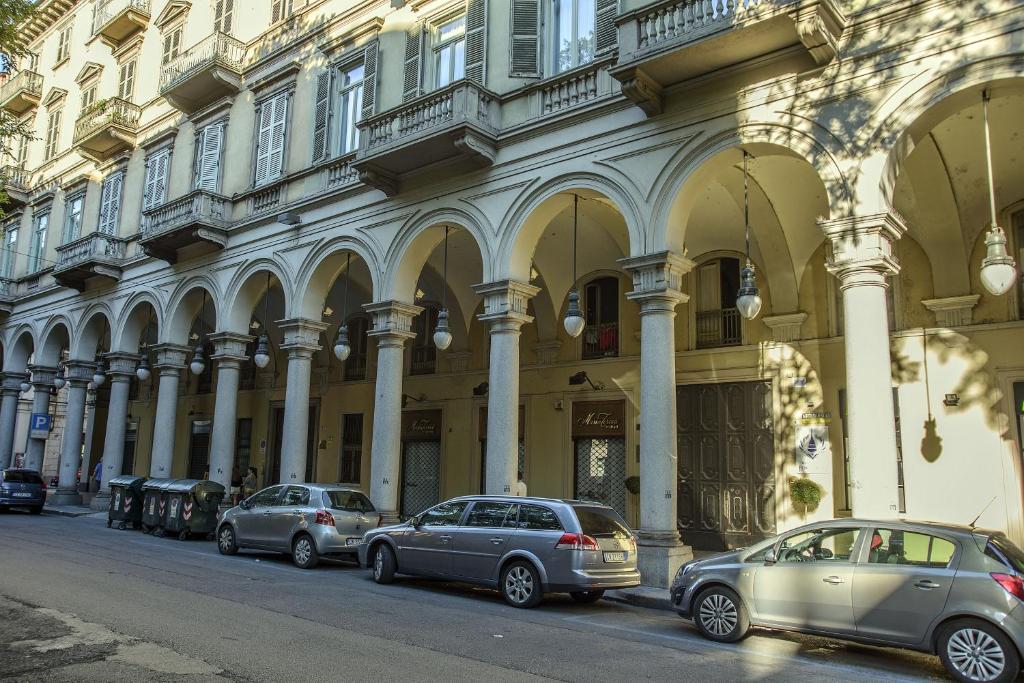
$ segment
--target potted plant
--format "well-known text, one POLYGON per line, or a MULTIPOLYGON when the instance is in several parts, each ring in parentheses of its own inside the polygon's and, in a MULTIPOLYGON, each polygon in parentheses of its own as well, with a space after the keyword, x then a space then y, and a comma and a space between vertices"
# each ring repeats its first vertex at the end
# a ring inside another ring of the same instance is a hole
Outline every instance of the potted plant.
POLYGON ((634 495, 638 495, 640 491, 640 480, 639 476, 634 475, 625 479, 624 483, 627 490, 634 495))
POLYGON ((805 517, 808 509, 813 509, 817 507, 821 500, 822 496, 822 487, 811 479, 794 477, 789 480, 790 497, 794 505, 802 505, 802 513, 805 517))

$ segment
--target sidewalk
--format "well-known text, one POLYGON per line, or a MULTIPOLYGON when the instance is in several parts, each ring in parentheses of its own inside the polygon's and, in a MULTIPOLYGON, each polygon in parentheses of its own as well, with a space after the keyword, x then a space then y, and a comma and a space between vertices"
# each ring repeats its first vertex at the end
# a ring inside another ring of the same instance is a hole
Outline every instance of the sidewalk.
POLYGON ((89 515, 106 516, 106 511, 98 512, 89 508, 87 505, 69 505, 59 506, 46 503, 43 509, 43 513, 68 517, 79 517, 89 515))
POLYGON ((603 599, 629 604, 640 607, 672 611, 672 607, 669 598, 669 593, 667 589, 656 588, 645 586, 640 586, 633 588, 606 591, 603 599))

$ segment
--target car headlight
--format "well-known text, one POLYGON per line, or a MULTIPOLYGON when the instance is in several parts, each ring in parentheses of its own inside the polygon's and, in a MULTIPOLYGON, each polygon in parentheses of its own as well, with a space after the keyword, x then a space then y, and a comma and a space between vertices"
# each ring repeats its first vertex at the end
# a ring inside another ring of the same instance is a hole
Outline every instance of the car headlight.
POLYGON ((695 563, 691 561, 680 566, 675 577, 677 580, 682 579, 686 575, 690 573, 695 567, 695 563))

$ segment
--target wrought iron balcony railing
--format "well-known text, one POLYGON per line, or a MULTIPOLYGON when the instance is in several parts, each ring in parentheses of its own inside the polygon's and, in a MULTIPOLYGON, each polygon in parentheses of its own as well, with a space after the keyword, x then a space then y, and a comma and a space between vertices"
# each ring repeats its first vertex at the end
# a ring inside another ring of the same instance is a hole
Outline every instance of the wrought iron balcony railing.
POLYGON ((742 344, 742 329, 741 318, 736 308, 724 308, 726 309, 697 312, 696 317, 696 348, 709 348, 742 344))

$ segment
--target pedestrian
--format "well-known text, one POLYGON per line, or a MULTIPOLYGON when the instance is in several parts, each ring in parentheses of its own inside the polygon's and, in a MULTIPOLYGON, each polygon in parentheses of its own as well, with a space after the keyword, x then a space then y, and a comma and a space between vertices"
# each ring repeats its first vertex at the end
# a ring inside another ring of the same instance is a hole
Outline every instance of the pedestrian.
POLYGON ((232 499, 232 504, 237 506, 243 482, 242 476, 236 464, 232 470, 230 492, 232 499))
POLYGON ((93 477, 96 486, 96 490, 99 490, 101 482, 102 476, 103 465, 102 464, 102 458, 96 463, 94 470, 93 477))
POLYGON ((242 482, 242 490, 244 498, 248 498, 254 494, 256 490, 257 480, 257 471, 255 467, 250 466, 242 482))

